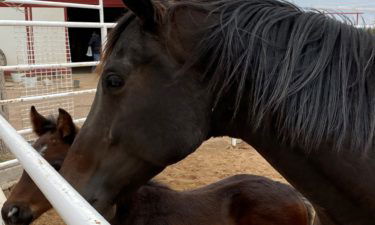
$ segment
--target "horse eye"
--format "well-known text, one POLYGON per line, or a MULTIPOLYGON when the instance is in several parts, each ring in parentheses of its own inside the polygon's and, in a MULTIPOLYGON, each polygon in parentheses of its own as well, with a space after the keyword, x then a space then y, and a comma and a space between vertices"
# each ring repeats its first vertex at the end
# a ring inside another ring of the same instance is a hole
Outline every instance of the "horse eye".
POLYGON ((124 81, 120 76, 116 75, 110 75, 105 79, 105 83, 107 87, 114 88, 119 88, 123 86, 124 85, 124 81))

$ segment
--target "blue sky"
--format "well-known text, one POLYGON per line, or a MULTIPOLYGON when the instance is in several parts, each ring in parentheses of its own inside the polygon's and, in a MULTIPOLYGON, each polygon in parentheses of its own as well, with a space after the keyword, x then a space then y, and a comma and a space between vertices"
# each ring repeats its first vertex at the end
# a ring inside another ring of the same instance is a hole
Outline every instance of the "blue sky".
MULTIPOLYGON (((320 7, 327 7, 334 8, 342 6, 340 7, 345 7, 360 8, 364 10, 371 8, 372 8, 371 11, 362 11, 366 14, 363 15, 363 19, 364 19, 366 24, 374 24, 375 22, 375 0, 288 0, 302 7, 315 7, 313 8, 320 7)), ((344 12, 349 10, 339 10, 344 12)))

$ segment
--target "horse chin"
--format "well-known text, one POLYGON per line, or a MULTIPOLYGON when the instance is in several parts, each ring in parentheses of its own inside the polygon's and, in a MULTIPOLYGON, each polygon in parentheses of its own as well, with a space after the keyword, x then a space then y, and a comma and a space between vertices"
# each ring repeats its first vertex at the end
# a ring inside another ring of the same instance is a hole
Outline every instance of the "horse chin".
POLYGON ((32 218, 29 219, 29 220, 22 222, 15 222, 17 223, 9 222, 4 223, 7 225, 28 225, 33 224, 31 223, 35 220, 32 218))
POLYGON ((23 223, 22 225, 29 225, 34 221, 30 221, 30 222, 23 223))
POLYGON ((34 218, 36 217, 33 216, 31 217, 27 220, 20 224, 21 225, 29 225, 33 223, 35 219, 34 218))

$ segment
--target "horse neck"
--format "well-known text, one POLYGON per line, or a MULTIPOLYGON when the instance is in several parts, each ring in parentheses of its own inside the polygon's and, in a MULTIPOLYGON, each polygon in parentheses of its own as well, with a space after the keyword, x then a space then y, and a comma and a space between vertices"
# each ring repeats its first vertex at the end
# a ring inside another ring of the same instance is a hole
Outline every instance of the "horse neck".
POLYGON ((233 118, 234 110, 232 106, 235 98, 235 89, 223 97, 217 104, 212 116, 212 125, 211 136, 228 136, 240 138, 252 146, 291 184, 300 192, 311 201, 317 210, 321 224, 326 225, 365 225, 373 223, 375 212, 375 194, 372 189, 375 185, 375 177, 372 175, 375 170, 374 155, 362 158, 360 152, 348 149, 341 152, 334 151, 331 143, 323 143, 313 151, 309 151, 299 146, 291 146, 280 141, 277 131, 273 127, 273 121, 271 116, 266 119, 261 129, 254 130, 252 126, 252 121, 248 121, 248 105, 245 101, 241 103, 237 115, 233 118), (362 198, 362 195, 367 195, 366 199, 362 198))

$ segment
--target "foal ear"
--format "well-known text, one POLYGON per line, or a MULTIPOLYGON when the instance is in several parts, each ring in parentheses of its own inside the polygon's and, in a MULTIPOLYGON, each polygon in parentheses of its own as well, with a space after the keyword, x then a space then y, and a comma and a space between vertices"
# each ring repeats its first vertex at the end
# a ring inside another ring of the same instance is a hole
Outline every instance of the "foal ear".
POLYGON ((155 10, 151 0, 122 0, 126 7, 130 10, 139 18, 140 18, 146 28, 152 28, 155 24, 156 23, 155 18, 155 10))
POLYGON ((70 114, 63 109, 59 108, 59 113, 57 121, 57 129, 64 141, 69 144, 72 144, 77 133, 77 129, 70 114))
POLYGON ((53 129, 54 125, 51 121, 47 119, 43 116, 37 112, 36 108, 33 106, 31 106, 30 113, 30 118, 33 130, 38 136, 40 136, 44 134, 53 129))

